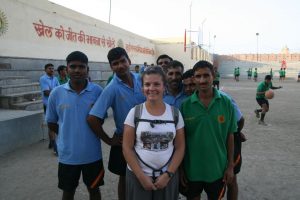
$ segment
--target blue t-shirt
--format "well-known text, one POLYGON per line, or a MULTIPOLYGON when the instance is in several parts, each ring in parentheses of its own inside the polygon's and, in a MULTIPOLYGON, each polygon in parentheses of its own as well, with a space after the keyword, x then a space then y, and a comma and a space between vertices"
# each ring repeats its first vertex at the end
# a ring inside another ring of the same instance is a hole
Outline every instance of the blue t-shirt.
POLYGON ((164 102, 170 105, 175 107, 180 108, 181 105, 183 101, 184 100, 188 97, 183 91, 183 86, 182 89, 180 93, 175 96, 171 95, 168 91, 166 91, 163 98, 164 102))
POLYGON ((57 123, 59 126, 59 130, 57 142, 59 159, 60 163, 75 165, 91 163, 96 161, 102 159, 101 145, 100 141, 90 128, 87 122, 87 117, 90 110, 102 92, 102 88, 94 83, 89 82, 86 88, 79 94, 70 88, 69 82, 56 88, 50 94, 46 116, 46 121, 52 123, 57 123))
POLYGON ((40 82, 40 86, 42 93, 42 97, 43 103, 46 107, 47 106, 48 100, 49 97, 44 95, 44 91, 48 90, 52 90, 56 87, 60 85, 58 80, 57 78, 53 76, 51 77, 46 74, 45 73, 42 77, 41 75, 39 82, 40 82))
POLYGON ((241 116, 243 116, 241 111, 237 104, 231 96, 223 91, 218 90, 220 91, 219 92, 225 96, 226 96, 230 99, 232 104, 234 108, 236 118, 237 122, 243 117, 241 116))
POLYGON ((135 87, 131 88, 121 80, 118 76, 114 76, 112 80, 109 85, 105 88, 100 96, 91 110, 89 114, 97 117, 103 119, 106 117, 107 110, 111 107, 113 111, 114 120, 116 125, 116 129, 115 133, 122 135, 123 133, 124 122, 128 113, 134 106, 144 102, 146 99, 142 93, 141 86, 142 88, 141 79, 136 74, 131 73, 133 80, 134 86, 135 87))

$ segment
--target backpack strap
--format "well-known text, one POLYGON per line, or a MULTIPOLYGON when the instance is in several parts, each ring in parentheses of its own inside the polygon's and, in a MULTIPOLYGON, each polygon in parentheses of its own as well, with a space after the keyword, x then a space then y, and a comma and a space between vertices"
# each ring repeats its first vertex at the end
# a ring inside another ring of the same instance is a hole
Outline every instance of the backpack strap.
POLYGON ((140 121, 140 118, 142 114, 143 107, 143 103, 135 106, 134 120, 135 128, 135 132, 136 132, 138 125, 140 121))
POLYGON ((179 112, 178 108, 177 108, 173 106, 171 106, 172 114, 175 126, 175 130, 176 129, 179 119, 179 112))

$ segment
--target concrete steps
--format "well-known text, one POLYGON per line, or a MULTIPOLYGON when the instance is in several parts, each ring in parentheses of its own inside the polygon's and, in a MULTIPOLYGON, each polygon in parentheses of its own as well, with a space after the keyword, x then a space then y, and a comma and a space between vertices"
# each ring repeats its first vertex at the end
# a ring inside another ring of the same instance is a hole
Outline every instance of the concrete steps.
MULTIPOLYGON (((32 82, 32 80, 26 77, 12 74, 11 76, 2 76, 5 75, 1 73, 0 82, 0 108, 18 110, 28 110, 32 111, 37 110, 41 110, 43 107, 41 96, 40 86, 38 82, 32 82)), ((2 72, 4 70, 0 70, 2 72)))
POLYGON ((9 85, 0 86, 0 94, 3 95, 11 94, 16 93, 27 92, 40 90, 40 86, 38 82, 34 82, 36 83, 27 83, 23 84, 9 85))
POLYGON ((32 111, 39 110, 43 109, 43 104, 42 100, 38 100, 32 99, 32 101, 25 102, 19 103, 11 104, 10 108, 13 109, 19 110, 23 110, 32 111))

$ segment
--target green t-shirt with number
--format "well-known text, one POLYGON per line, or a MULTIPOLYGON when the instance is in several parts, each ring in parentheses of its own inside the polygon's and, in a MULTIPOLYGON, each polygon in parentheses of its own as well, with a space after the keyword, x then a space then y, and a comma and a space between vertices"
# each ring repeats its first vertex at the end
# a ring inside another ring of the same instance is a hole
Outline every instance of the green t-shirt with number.
MULTIPOLYGON (((265 81, 261 82, 260 82, 257 88, 257 92, 265 92, 271 88, 272 87, 272 83, 271 81, 268 85, 265 81)), ((265 95, 263 94, 256 94, 256 98, 259 99, 265 99, 265 95)))
POLYGON ((185 125, 186 145, 186 150, 184 160, 184 167, 188 180, 193 181, 198 181, 213 182, 223 177, 225 171, 227 167, 227 139, 228 135, 234 133, 237 129, 234 108, 229 98, 219 92, 214 87, 214 96, 208 107, 205 107, 198 97, 198 92, 196 92, 184 101, 181 106, 181 113, 182 113, 185 125))

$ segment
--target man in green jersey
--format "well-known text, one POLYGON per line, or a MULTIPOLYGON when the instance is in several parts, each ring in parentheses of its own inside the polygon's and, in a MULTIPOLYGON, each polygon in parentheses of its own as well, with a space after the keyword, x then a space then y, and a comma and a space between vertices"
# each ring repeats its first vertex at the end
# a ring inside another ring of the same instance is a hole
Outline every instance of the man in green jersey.
POLYGON ((259 123, 259 124, 263 125, 267 125, 264 121, 264 119, 266 114, 269 110, 269 103, 265 96, 265 92, 269 90, 270 89, 278 89, 282 88, 282 86, 276 87, 273 86, 271 80, 271 75, 266 75, 264 81, 259 83, 258 88, 257 86, 256 98, 257 102, 260 106, 261 107, 260 109, 256 109, 255 112, 257 118, 260 118, 259 123), (260 114, 261 111, 261 116, 260 114))
POLYGON ((254 78, 252 79, 256 82, 257 82, 258 72, 257 73, 257 68, 255 68, 255 71, 253 72, 253 76, 254 78))
POLYGON ((213 69, 216 70, 214 72, 215 74, 213 82, 213 87, 217 88, 219 90, 220 75, 220 74, 217 69, 218 68, 213 69))
POLYGON ((234 143, 233 134, 237 129, 235 113, 231 100, 212 86, 214 75, 213 65, 206 61, 200 61, 193 66, 194 76, 194 82, 198 90, 185 100, 181 106, 181 112, 183 116, 185 124, 186 144, 186 150, 181 179, 183 185, 187 185, 188 191, 186 192, 187 198, 193 200, 199 198, 203 190, 207 193, 208 199, 213 200, 221 198, 224 194, 226 184, 231 183, 234 174, 233 173, 234 164, 233 159, 234 143))

